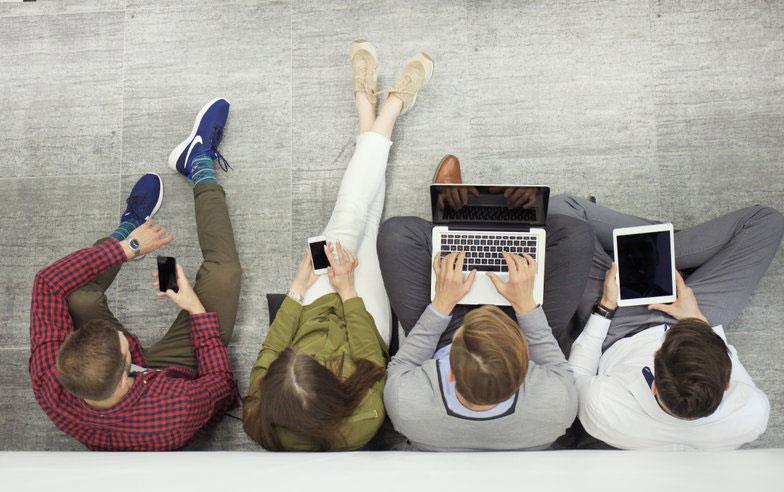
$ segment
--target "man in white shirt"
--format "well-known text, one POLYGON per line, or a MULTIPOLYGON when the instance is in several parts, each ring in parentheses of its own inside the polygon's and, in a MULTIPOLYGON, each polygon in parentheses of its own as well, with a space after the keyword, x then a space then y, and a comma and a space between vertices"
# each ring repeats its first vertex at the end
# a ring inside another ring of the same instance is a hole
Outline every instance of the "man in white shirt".
POLYGON ((615 268, 608 252, 612 250, 612 229, 619 227, 646 225, 655 222, 623 214, 578 198, 558 196, 551 199, 550 212, 579 217, 591 224, 596 236, 594 259, 585 296, 577 314, 588 321, 572 346, 569 358, 579 396, 579 419, 586 431, 594 437, 617 448, 674 450, 687 449, 734 449, 759 437, 766 430, 770 407, 767 397, 756 386, 738 359, 735 348, 728 344, 723 326, 732 322, 739 314, 775 256, 784 233, 784 216, 769 207, 754 206, 734 212, 675 234, 676 269, 692 272, 685 279, 677 274, 677 300, 672 304, 617 308, 618 288, 615 281, 615 268))

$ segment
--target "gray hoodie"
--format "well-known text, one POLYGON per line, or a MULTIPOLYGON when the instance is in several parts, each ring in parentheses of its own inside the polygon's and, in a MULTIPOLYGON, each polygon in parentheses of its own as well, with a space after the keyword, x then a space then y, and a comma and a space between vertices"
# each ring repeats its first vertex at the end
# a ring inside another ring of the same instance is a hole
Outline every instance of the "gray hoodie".
POLYGON ((417 447, 424 450, 443 451, 543 449, 547 447, 571 425, 577 414, 577 394, 570 368, 553 335, 543 310, 539 308, 516 318, 528 341, 529 359, 528 372, 511 409, 503 415, 486 419, 475 419, 459 416, 447 410, 442 394, 436 360, 432 358, 439 339, 450 319, 437 315, 429 306, 401 345, 400 349, 389 364, 384 396, 385 405, 395 429, 403 434, 417 447))

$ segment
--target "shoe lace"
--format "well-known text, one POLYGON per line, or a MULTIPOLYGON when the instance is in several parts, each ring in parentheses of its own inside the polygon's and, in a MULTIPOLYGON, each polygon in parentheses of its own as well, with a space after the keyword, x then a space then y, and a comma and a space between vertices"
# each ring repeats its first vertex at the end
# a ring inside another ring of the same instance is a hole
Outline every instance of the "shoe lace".
POLYGON ((229 169, 233 169, 232 167, 225 158, 218 150, 218 147, 222 139, 223 135, 223 129, 220 127, 214 127, 211 140, 212 142, 211 150, 214 155, 214 159, 218 164, 221 169, 225 172, 228 172, 229 169))
POLYGON ((423 78, 422 74, 419 71, 412 68, 407 68, 403 73, 397 83, 385 91, 390 94, 396 93, 401 94, 408 94, 412 95, 417 93, 418 89, 421 85, 423 78))
POLYGON ((127 203, 128 207, 135 216, 142 220, 146 220, 147 215, 145 211, 149 210, 152 201, 150 197, 146 195, 132 195, 127 198, 127 203))

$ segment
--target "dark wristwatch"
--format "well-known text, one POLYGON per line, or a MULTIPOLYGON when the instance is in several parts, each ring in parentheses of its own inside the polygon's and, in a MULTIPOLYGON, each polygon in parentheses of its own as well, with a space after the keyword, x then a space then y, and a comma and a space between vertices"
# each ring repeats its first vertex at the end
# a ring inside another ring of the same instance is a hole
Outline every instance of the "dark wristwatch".
POLYGON ((139 241, 135 238, 130 237, 128 241, 129 248, 133 251, 135 257, 139 256, 141 249, 139 241))
POLYGON ((601 316, 607 319, 613 319, 614 316, 617 309, 610 309, 603 305, 598 300, 594 306, 593 313, 601 316))

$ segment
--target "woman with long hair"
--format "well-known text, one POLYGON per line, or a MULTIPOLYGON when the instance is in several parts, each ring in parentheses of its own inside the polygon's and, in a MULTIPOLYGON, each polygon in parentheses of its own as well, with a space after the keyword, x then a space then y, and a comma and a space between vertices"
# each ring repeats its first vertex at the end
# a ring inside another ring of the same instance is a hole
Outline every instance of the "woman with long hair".
POLYGON ((433 62, 427 54, 419 53, 408 61, 398 82, 385 92, 389 95, 376 116, 378 62, 373 46, 365 40, 352 42, 350 54, 359 130, 355 152, 345 172, 331 218, 323 234, 328 240, 326 251, 330 266, 327 275, 317 276, 313 270, 309 250, 302 258, 288 294, 271 325, 260 353, 251 372, 249 393, 243 403, 244 430, 268 450, 348 450, 361 448, 376 434, 384 419, 383 393, 388 344, 391 332, 391 313, 378 262, 376 239, 384 204, 385 174, 391 142, 390 138, 397 118, 413 106, 418 92, 432 76, 433 62))

